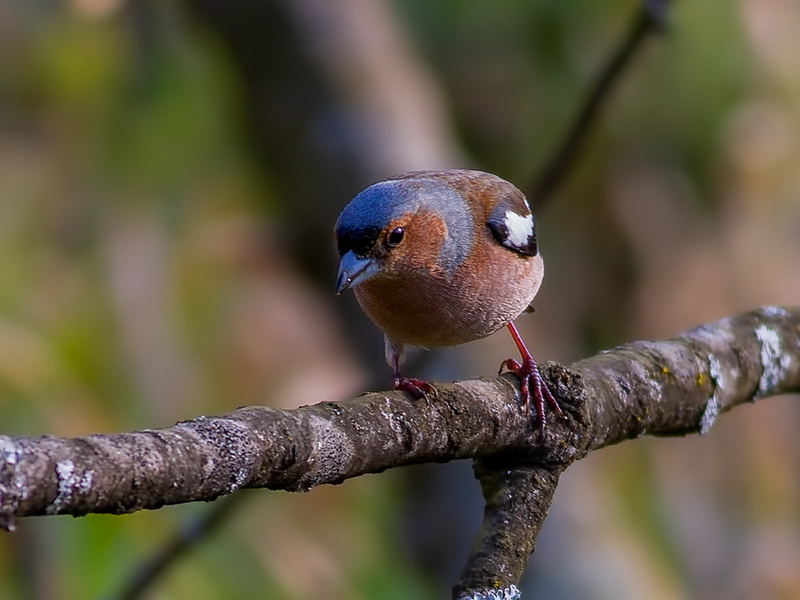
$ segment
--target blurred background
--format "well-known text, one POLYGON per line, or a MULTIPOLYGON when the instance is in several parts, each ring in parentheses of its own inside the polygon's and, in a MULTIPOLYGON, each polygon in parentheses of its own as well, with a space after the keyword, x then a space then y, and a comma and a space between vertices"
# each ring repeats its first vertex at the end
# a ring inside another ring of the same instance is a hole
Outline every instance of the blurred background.
MULTIPOLYGON (((91 0, 19 2, 0 0, 0 431, 5 434, 71 436, 169 426, 175 421, 252 404, 292 407, 389 387, 380 334, 358 310, 351 296, 333 296, 336 262, 331 228, 339 211, 360 188, 406 169, 466 166, 492 171, 527 189, 559 144, 588 86, 639 8, 633 0, 462 2, 454 0, 309 0, 175 1, 91 0)), ((568 363, 629 340, 670 337, 692 326, 761 305, 800 303, 800 4, 793 0, 674 2, 666 36, 651 39, 623 78, 560 192, 535 214, 548 273, 533 314, 517 321, 537 358, 568 363)), ((797 397, 773 399, 724 415, 707 436, 682 439, 642 439, 596 453, 567 470, 521 587, 525 598, 635 599, 800 598, 800 409, 797 397)), ((468 462, 396 470, 299 495, 252 490, 212 535, 171 568, 145 597, 152 599, 409 599, 449 597, 481 520, 482 502, 468 462)), ((0 535, 0 599, 117 598, 140 564, 210 506, 190 505, 124 516, 53 517, 24 520, 15 535, 0 535)), ((477 343, 425 354, 408 372, 441 380, 490 375, 515 348, 503 332, 477 343)))

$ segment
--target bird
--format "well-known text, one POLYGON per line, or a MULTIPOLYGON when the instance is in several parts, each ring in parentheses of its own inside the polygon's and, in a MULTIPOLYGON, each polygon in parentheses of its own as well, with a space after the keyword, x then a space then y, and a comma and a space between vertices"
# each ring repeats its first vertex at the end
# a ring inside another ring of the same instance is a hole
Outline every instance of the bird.
POLYGON ((384 334, 386 360, 394 371, 394 389, 405 391, 417 400, 437 393, 429 382, 403 376, 401 369, 407 347, 454 346, 483 338, 506 326, 521 355, 521 361, 510 358, 501 363, 498 374, 506 370, 521 379, 521 403, 529 411, 531 403, 535 406, 540 430, 545 430, 545 403, 560 415, 561 408, 543 379, 538 366, 513 321, 530 306, 542 283, 544 267, 537 241, 532 211, 523 193, 513 184, 492 173, 467 169, 412 171, 375 183, 356 195, 343 209, 334 226, 339 262, 336 290, 337 295, 351 288, 362 310, 384 334))

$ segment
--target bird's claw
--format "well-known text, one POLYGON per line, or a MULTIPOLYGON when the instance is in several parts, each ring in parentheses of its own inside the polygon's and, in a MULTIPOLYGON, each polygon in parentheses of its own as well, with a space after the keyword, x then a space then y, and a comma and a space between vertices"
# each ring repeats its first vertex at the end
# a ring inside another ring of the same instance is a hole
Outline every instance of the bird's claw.
POLYGON ((396 377, 394 381, 394 389, 404 391, 411 395, 415 400, 424 399, 426 403, 429 401, 429 394, 434 396, 438 400, 438 392, 435 387, 428 382, 412 378, 400 377, 396 377))
POLYGON ((522 364, 510 357, 501 363, 498 374, 502 373, 504 369, 518 377, 521 383, 522 404, 528 411, 532 402, 536 410, 540 433, 544 433, 546 423, 545 404, 561 416, 563 412, 554 396, 544 381, 539 370, 537 363, 531 358, 523 360, 522 364))

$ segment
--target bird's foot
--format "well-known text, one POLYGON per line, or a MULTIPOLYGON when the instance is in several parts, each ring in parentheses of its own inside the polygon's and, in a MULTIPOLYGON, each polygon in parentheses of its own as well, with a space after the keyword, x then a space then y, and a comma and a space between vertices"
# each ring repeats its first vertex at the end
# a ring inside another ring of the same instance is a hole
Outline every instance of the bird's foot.
POLYGON ((430 394, 438 398, 438 393, 435 387, 428 382, 417 379, 399 376, 394 379, 394 389, 404 391, 411 395, 415 400, 423 399, 428 402, 430 394))
POLYGON ((526 410, 530 410, 531 402, 535 407, 540 431, 543 435, 546 423, 545 403, 559 415, 564 415, 556 399, 544 381, 542 377, 537 364, 533 358, 529 357, 520 364, 516 359, 509 358, 501 363, 498 374, 502 373, 504 369, 518 377, 521 382, 521 389, 522 403, 526 410))

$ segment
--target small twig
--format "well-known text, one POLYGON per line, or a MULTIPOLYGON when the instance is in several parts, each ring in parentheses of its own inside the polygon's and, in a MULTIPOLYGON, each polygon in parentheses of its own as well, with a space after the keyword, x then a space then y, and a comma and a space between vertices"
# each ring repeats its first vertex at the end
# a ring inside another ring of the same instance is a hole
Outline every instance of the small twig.
POLYGON ((663 31, 667 7, 669 0, 643 0, 640 9, 621 43, 615 50, 591 87, 568 133, 555 153, 535 179, 529 196, 534 206, 540 209, 565 181, 567 174, 577 157, 590 129, 603 105, 608 99, 613 86, 618 82, 625 68, 630 64, 649 34, 663 31))

